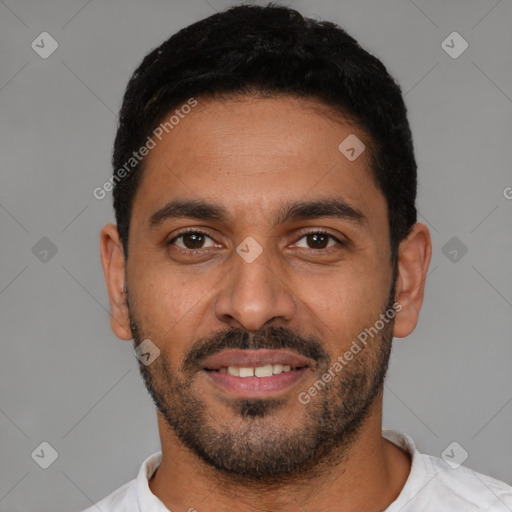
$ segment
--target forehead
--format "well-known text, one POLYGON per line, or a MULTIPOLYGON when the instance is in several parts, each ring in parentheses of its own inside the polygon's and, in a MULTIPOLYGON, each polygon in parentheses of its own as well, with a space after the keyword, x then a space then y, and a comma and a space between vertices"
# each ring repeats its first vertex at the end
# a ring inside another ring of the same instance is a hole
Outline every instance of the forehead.
POLYGON ((364 150, 359 157, 352 161, 339 149, 340 144, 349 137, 356 137, 368 147, 371 141, 355 126, 336 119, 332 111, 320 102, 291 97, 268 98, 242 97, 223 101, 197 98, 198 105, 163 134, 146 158, 144 171, 133 205, 132 220, 149 219, 156 210, 175 198, 208 200, 222 205, 233 213, 232 219, 242 219, 244 215, 275 211, 283 204, 299 199, 308 200, 336 195, 370 215, 386 215, 385 199, 376 187, 369 168, 368 152, 364 150))

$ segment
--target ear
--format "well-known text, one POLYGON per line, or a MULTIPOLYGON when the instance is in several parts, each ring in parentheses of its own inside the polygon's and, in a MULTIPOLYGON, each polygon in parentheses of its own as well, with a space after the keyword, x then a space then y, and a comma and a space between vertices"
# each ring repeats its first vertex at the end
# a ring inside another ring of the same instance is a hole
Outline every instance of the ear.
POLYGON ((128 340, 132 339, 125 287, 125 260, 123 248, 119 236, 116 225, 112 224, 108 224, 101 229, 100 240, 100 249, 102 266, 109 296, 110 308, 110 321, 111 329, 117 337, 124 340, 128 340))
POLYGON ((420 310, 423 302, 425 283, 427 273, 431 258, 432 250, 430 233, 427 227, 421 223, 416 223, 412 228, 408 236, 399 244, 398 267, 396 290, 396 300, 402 308, 397 308, 394 329, 394 336, 400 338, 408 336, 415 328, 417 324, 420 310))

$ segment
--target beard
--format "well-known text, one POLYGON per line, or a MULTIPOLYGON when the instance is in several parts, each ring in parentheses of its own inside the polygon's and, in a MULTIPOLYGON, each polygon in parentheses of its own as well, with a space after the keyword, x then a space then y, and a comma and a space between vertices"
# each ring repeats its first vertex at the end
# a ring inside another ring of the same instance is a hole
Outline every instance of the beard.
MULTIPOLYGON (((241 328, 219 332, 210 337, 197 340, 188 350, 180 366, 173 365, 164 351, 148 367, 139 360, 139 368, 147 389, 155 405, 181 443, 208 465, 220 471, 219 477, 256 487, 278 486, 288 482, 319 476, 343 461, 349 448, 357 438, 382 388, 388 367, 393 335, 394 316, 333 378, 306 405, 295 396, 259 399, 222 399, 223 403, 231 409, 234 419, 224 424, 213 418, 204 399, 204 391, 196 381, 202 360, 225 349, 290 349, 315 361, 316 365, 311 373, 315 381, 327 373, 340 353, 332 358, 326 353, 320 340, 283 327, 270 327, 252 334, 241 328), (293 400, 301 403, 299 413, 293 405, 293 420, 302 415, 300 427, 290 428, 287 418, 277 419, 280 413, 293 400)), ((136 322, 134 311, 129 308, 135 348, 145 339, 141 324, 136 322)), ((389 295, 384 314, 394 307, 394 286, 389 295)), ((156 339, 156 345, 164 346, 156 339)))

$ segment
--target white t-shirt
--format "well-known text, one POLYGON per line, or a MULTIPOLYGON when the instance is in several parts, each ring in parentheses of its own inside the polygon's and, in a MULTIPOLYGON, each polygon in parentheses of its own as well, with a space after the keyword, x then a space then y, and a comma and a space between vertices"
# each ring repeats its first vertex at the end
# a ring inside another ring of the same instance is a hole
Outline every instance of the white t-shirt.
MULTIPOLYGON (((498 480, 481 474, 462 466, 450 465, 442 459, 419 453, 409 435, 395 430, 383 430, 383 436, 411 455, 412 463, 410 474, 398 498, 384 512, 468 512, 475 511, 498 512, 512 512, 512 487, 498 480)), ((162 453, 156 452, 145 459, 136 478, 122 486, 94 505, 81 512, 156 512, 170 512, 165 506, 150 490, 148 482, 160 464, 162 453)), ((454 456, 452 450, 449 456, 454 456)))

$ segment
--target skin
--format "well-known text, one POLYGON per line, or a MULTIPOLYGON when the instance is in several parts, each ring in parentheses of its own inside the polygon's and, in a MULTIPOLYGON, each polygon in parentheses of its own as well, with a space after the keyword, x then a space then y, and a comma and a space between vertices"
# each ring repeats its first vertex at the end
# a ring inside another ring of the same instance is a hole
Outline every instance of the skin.
MULTIPOLYGON (((247 97, 232 101, 199 100, 199 104, 148 154, 146 169, 133 203, 127 261, 115 225, 104 226, 100 239, 102 263, 110 299, 112 331, 121 339, 131 341, 130 311, 146 336, 157 344, 176 373, 193 341, 232 327, 254 332, 271 324, 296 328, 321 340, 324 351, 333 359, 346 351, 361 329, 374 323, 384 308, 392 282, 387 204, 371 177, 366 151, 352 163, 337 148, 349 134, 355 134, 369 147, 370 142, 358 128, 332 118, 320 102, 289 97, 268 99, 247 97), (336 194, 365 214, 364 225, 347 219, 319 218, 274 224, 274 213, 285 202, 328 198, 336 194), (185 218, 170 220, 154 228, 148 227, 151 214, 175 198, 202 199, 222 204, 233 217, 226 223, 185 218), (208 233, 200 256, 187 254, 182 237, 171 245, 166 244, 183 228, 190 227, 208 233), (319 249, 308 243, 304 233, 324 229, 337 238, 350 240, 348 249, 330 239, 328 248, 319 249), (264 251, 249 265, 235 250, 248 235, 256 239, 264 251), (125 285, 129 289, 130 312, 128 308, 125 285)), ((411 470, 409 457, 381 436, 382 414, 382 388, 355 438, 339 461, 330 460, 329 469, 306 481, 291 479, 282 485, 262 487, 248 485, 209 466, 182 443, 157 410, 163 462, 150 482, 150 489, 170 510, 227 511, 296 511, 298 504, 307 510, 340 511, 382 511, 397 498, 411 470)), ((430 234, 425 225, 417 222, 400 245, 395 297, 402 307, 395 317, 393 336, 405 337, 415 329, 423 299, 425 280, 431 256, 430 234)), ((305 406, 297 400, 297 393, 309 388, 318 377, 309 372, 298 386, 280 393, 285 403, 264 420, 265 429, 299 429, 305 420, 305 406)), ((209 422, 215 426, 242 427, 240 418, 204 375, 198 375, 191 388, 203 398, 209 422)))

